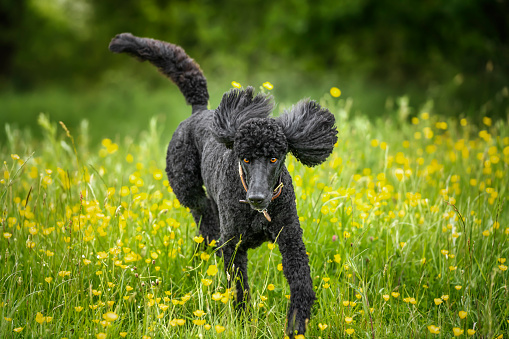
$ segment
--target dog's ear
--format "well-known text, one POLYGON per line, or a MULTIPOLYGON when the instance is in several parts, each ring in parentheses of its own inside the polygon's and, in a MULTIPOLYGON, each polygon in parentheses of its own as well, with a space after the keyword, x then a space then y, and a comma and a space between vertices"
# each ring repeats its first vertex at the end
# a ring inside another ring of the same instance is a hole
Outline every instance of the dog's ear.
POLYGON ((224 144, 229 148, 233 148, 233 144, 236 131, 240 125, 249 120, 255 118, 267 118, 273 109, 272 96, 261 94, 254 96, 254 90, 252 86, 245 89, 233 89, 224 94, 220 103, 214 114, 212 126, 212 132, 215 138, 220 142, 224 144))
POLYGON ((301 162, 307 166, 315 166, 325 161, 332 152, 337 139, 337 130, 335 124, 335 117, 328 109, 321 107, 316 101, 302 100, 295 105, 288 111, 276 119, 277 123, 281 126, 287 139, 289 151, 301 162))

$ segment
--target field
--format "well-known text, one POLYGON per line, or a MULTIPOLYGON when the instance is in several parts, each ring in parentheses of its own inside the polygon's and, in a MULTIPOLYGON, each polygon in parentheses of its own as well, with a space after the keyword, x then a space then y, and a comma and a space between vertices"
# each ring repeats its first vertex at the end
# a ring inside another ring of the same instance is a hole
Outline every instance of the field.
MULTIPOLYGON (((238 318, 232 304, 233 292, 227 288, 223 264, 212 245, 205 250, 190 213, 180 205, 166 179, 164 171, 165 146, 171 137, 162 134, 155 117, 139 137, 103 139, 100 145, 90 141, 90 125, 74 131, 42 114, 38 119, 42 138, 37 140, 17 129, 5 126, 7 144, 1 145, 0 196, 1 209, 0 260, 0 331, 2 337, 67 338, 284 338, 289 288, 282 271, 278 245, 268 243, 250 252, 249 272, 252 296, 247 316, 238 318)), ((411 119, 403 108, 392 119, 370 119, 352 112, 352 99, 335 98, 326 92, 320 102, 335 114, 340 138, 330 159, 317 168, 306 168, 290 156, 286 165, 293 176, 300 218, 317 298, 305 338, 449 338, 453 337, 506 338, 509 332, 509 263, 509 219, 506 196, 509 185, 509 125, 485 116, 479 126, 464 118, 443 118, 440 113, 416 112, 411 119)))

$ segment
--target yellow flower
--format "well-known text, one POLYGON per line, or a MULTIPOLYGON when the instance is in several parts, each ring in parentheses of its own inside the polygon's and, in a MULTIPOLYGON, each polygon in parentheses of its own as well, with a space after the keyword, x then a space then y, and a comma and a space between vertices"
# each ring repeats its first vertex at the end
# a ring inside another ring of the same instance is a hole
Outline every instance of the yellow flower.
POLYGON ((156 180, 161 180, 163 177, 163 172, 159 169, 158 169, 153 172, 153 178, 156 180))
POLYGON ((53 279, 52 277, 47 277, 44 279, 47 283, 51 283, 53 279))
MULTIPOLYGON (((403 169, 399 168, 395 170, 395 175, 398 181, 402 181, 404 177, 404 173, 403 169)), ((401 247, 403 247, 402 245, 401 247)))
POLYGON ((273 291, 275 288, 275 286, 273 284, 269 284, 267 287, 267 288, 269 291, 273 291))
POLYGON ((465 331, 459 328, 455 327, 454 326, 453 331, 454 336, 459 336, 463 334, 464 332, 465 331))
POLYGON ((197 310, 193 312, 194 315, 198 317, 201 317, 206 314, 203 310, 197 310))
POLYGON ((201 236, 195 236, 193 239, 195 242, 199 244, 203 242, 204 240, 205 239, 201 236))
POLYGON ((334 256, 334 260, 336 263, 340 263, 341 261, 341 256, 339 254, 335 254, 334 256))
POLYGON ((96 336, 97 339, 105 339, 107 338, 107 334, 102 332, 100 334, 99 332, 96 336))
POLYGON ((486 230, 482 232, 483 236, 488 237, 490 233, 489 230, 486 230))
POLYGON ((45 322, 45 318, 42 313, 38 312, 35 318, 36 319, 34 320, 40 324, 44 323, 45 322))
POLYGON ((209 286, 212 282, 212 280, 208 279, 201 279, 202 284, 205 286, 209 286))
POLYGON ((128 292, 134 289, 132 288, 134 287, 132 287, 128 285, 126 287, 126 291, 128 292))
POLYGON ((82 306, 79 306, 75 307, 75 309, 76 312, 80 312, 84 309, 83 308, 82 306))
POLYGON ((99 252, 97 254, 97 259, 106 259, 108 257, 108 253, 103 251, 99 252))
POLYGON ((209 324, 205 324, 204 326, 205 330, 210 330, 211 329, 211 325, 209 324))
POLYGON ((12 234, 8 232, 4 232, 6 233, 3 233, 4 238, 8 239, 13 236, 12 235, 12 234))
POLYGON ((443 295, 441 298, 442 300, 447 301, 449 299, 449 295, 443 295))
POLYGON ((200 256, 202 260, 206 261, 207 260, 210 258, 210 255, 204 252, 202 252, 200 256))
POLYGON ((182 326, 184 325, 186 320, 184 319, 177 319, 176 321, 177 325, 182 326))
POLYGON ((325 330, 328 326, 329 325, 325 324, 319 323, 318 326, 321 331, 325 330))
POLYGON ((220 325, 216 325, 215 328, 215 329, 218 334, 223 332, 225 329, 226 328, 220 325))
POLYGON ((460 289, 461 291, 462 286, 461 285, 457 285, 456 284, 455 289, 459 291, 460 289))
POLYGON ((390 298, 390 296, 388 295, 384 295, 382 296, 385 301, 388 301, 390 298))
POLYGON ((104 314, 103 315, 103 319, 105 319, 107 321, 112 322, 118 319, 118 315, 116 313, 112 312, 108 312, 104 314))
POLYGON ((231 84, 234 88, 238 88, 238 89, 242 87, 241 84, 235 81, 232 81, 231 84))
POLYGON ((120 332, 119 335, 124 338, 125 337, 126 337, 128 333, 126 332, 120 332))
POLYGON ((344 301, 342 302, 345 307, 348 307, 350 303, 349 301, 344 301))
POLYGON ((428 326, 428 330, 433 334, 439 334, 440 332, 440 327, 437 327, 433 325, 429 325, 431 326, 428 326))
POLYGON ((352 317, 345 317, 345 322, 348 324, 352 323, 353 319, 352 317))
POLYGON ((269 82, 266 82, 262 84, 263 87, 269 90, 272 90, 273 89, 273 85, 269 82))
POLYGON ((207 272, 206 270, 207 275, 212 276, 216 275, 218 271, 217 267, 215 266, 217 265, 210 265, 207 270, 207 272))
POLYGON ((459 312, 458 314, 461 319, 463 319, 467 316, 467 312, 465 311, 459 311, 459 312))
POLYGON ((443 300, 439 298, 435 298, 434 301, 434 302, 436 305, 440 305, 443 301, 443 300))
POLYGON ((344 331, 349 335, 353 334, 355 331, 353 328, 349 328, 344 331))
POLYGON ((477 332, 473 329, 468 329, 467 332, 468 335, 471 336, 475 334, 477 332))
POLYGON ((192 321, 195 325, 200 326, 204 325, 206 322, 206 320, 202 319, 196 319, 192 321))
POLYGON ((280 271, 284 270, 283 269, 283 266, 280 262, 277 266, 277 270, 280 271))
POLYGON ((212 299, 216 301, 218 301, 222 299, 222 294, 219 292, 215 292, 217 293, 212 294, 212 299))
POLYGON ((498 266, 501 271, 506 271, 508 267, 504 265, 500 265, 498 266))
POLYGON ((397 292, 392 292, 391 294, 394 298, 398 298, 400 294, 397 292))
POLYGON ((336 87, 332 87, 330 90, 331 97, 332 96, 336 98, 340 96, 341 95, 341 91, 340 89, 336 87))
POLYGON ((19 328, 14 328, 13 331, 17 333, 21 332, 23 329, 23 327, 17 327, 19 328))

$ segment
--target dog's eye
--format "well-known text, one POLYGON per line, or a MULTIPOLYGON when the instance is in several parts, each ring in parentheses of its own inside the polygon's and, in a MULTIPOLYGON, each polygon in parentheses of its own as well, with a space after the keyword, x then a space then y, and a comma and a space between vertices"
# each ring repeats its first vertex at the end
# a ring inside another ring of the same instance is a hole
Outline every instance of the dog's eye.
POLYGON ((242 160, 246 163, 249 163, 251 161, 249 159, 245 158, 242 160))
POLYGON ((276 158, 272 158, 269 160, 273 163, 277 162, 278 159, 276 158))

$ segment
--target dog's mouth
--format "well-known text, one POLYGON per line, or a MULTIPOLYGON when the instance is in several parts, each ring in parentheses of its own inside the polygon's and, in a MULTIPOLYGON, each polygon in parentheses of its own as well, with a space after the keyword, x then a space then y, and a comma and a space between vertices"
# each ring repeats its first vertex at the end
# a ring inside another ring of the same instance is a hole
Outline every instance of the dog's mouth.
POLYGON ((268 206, 272 200, 260 202, 255 202, 247 200, 240 200, 241 203, 245 203, 249 204, 252 209, 257 211, 258 212, 263 214, 266 219, 267 219, 270 223, 271 219, 267 211, 268 206))
POLYGON ((241 203, 245 203, 249 204, 252 209, 257 211, 260 212, 267 209, 271 201, 270 200, 268 201, 255 202, 251 201, 248 199, 244 200, 240 200, 241 203))

